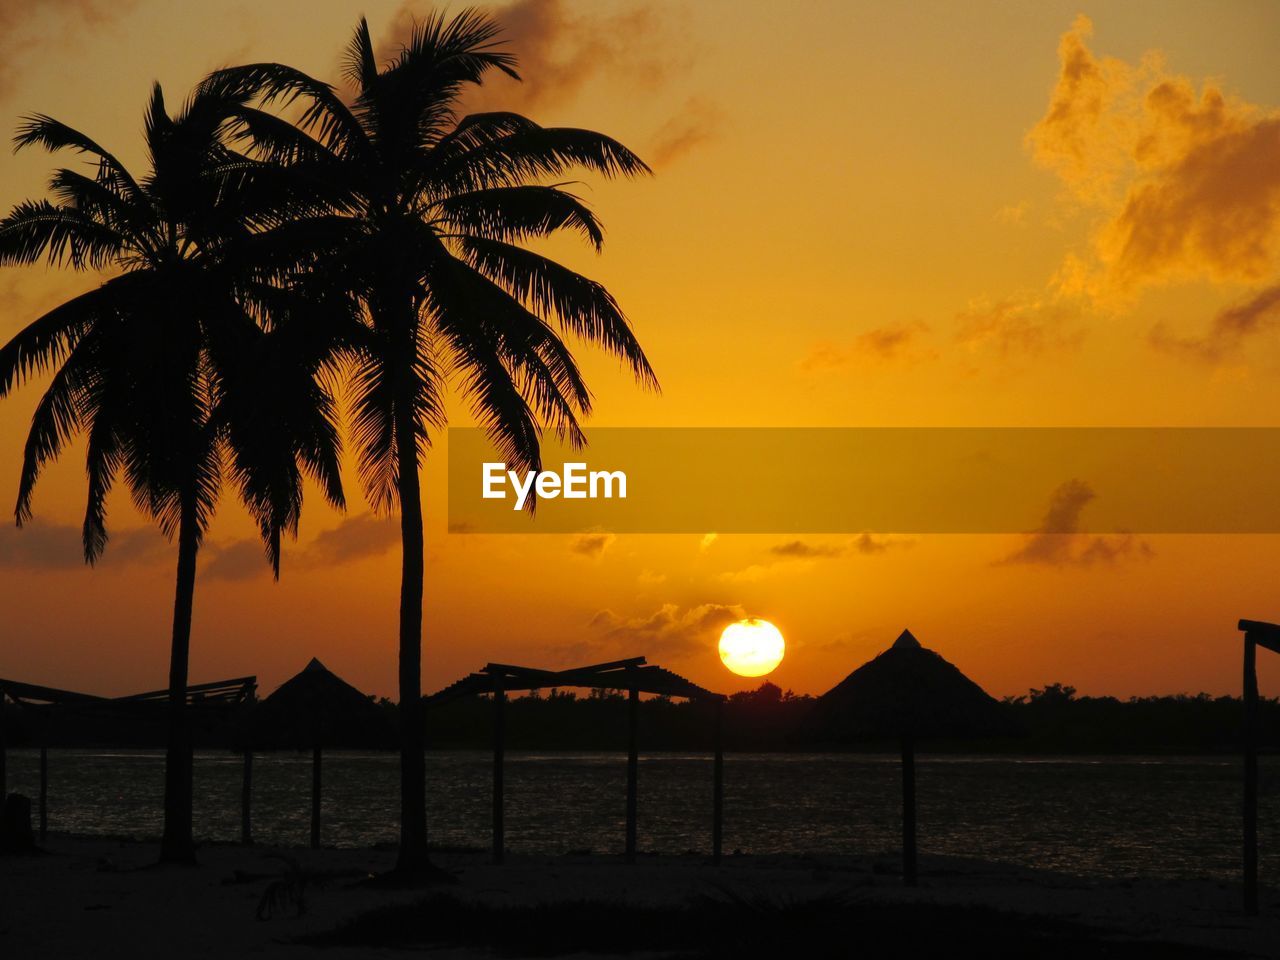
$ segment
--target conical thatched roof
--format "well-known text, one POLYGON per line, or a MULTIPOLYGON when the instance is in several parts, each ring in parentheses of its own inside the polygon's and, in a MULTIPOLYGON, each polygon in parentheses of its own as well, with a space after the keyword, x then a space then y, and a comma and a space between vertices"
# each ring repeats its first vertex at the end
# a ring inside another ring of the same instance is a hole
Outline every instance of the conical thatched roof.
POLYGON ((304 749, 318 746, 359 748, 391 746, 394 741, 394 731, 383 711, 367 696, 331 672, 317 659, 313 658, 303 670, 282 685, 254 709, 250 722, 250 734, 254 746, 304 749))
POLYGON ((910 631, 905 629, 890 648, 859 668, 817 700, 810 721, 810 734, 817 738, 833 741, 901 736, 907 734, 930 737, 977 736, 1009 732, 1009 722, 1001 705, 938 653, 923 647, 910 631))

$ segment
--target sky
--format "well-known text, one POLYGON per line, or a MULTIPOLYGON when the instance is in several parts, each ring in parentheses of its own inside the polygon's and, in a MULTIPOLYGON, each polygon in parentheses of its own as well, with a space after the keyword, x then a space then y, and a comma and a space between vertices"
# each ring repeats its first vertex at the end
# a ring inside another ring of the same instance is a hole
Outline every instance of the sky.
MULTIPOLYGON (((627 312, 663 386, 660 395, 639 390, 615 362, 581 350, 599 426, 1277 426, 1280 397, 1280 77, 1273 64, 1280 6, 1268 2, 918 3, 518 0, 495 8, 526 82, 495 81, 468 98, 470 109, 518 109, 544 124, 590 127, 620 139, 653 165, 653 178, 578 186, 608 228, 603 254, 558 240, 549 250, 610 288, 627 312)), ((843 536, 459 534, 446 529, 446 444, 438 437, 424 471, 427 535, 424 686, 432 690, 492 660, 553 668, 641 654, 722 693, 756 686, 720 665, 715 641, 726 622, 749 615, 771 619, 787 638, 787 656, 770 680, 797 693, 822 693, 908 628, 998 697, 1061 681, 1095 696, 1239 691, 1239 617, 1280 621, 1276 536, 1070 535, 1088 497, 1046 502, 1046 530, 1025 535, 935 536, 874 532, 843 536)), ((140 169, 142 110, 154 80, 175 104, 207 70, 239 61, 281 60, 336 83, 340 55, 361 12, 387 55, 429 3, 275 0, 271 3, 71 0, 30 4, 0 0, 0 126, 41 111, 79 127, 140 169)), ((281 581, 273 582, 245 511, 225 492, 199 568, 192 639, 191 682, 255 673, 268 691, 315 657, 365 691, 394 697, 399 553, 396 520, 371 515, 348 468, 349 512, 337 515, 310 489, 297 544, 286 546, 281 581)), ((0 526, 0 676, 109 695, 165 686, 176 552, 118 492, 110 503, 111 542, 96 568, 84 567, 77 541, 84 494, 83 446, 74 446, 40 481, 28 527, 0 526)), ((0 269, 0 339, 7 339, 51 305, 103 279, 36 267, 0 269)), ((41 390, 38 379, 0 403, 0 505, 15 501, 24 432, 41 390)), ((42 194, 58 158, 31 151, 0 159, 0 209, 42 194)), ((1261 658, 1262 687, 1280 690, 1279 658, 1261 658)), ((467 425, 466 408, 454 403, 450 422, 467 425)))

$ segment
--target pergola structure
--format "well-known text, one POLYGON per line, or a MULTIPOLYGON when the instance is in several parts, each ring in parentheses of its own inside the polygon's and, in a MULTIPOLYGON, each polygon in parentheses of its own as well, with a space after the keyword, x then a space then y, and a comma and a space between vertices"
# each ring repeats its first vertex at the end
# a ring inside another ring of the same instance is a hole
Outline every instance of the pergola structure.
POLYGON ((1255 916, 1258 912, 1257 794, 1258 790, 1257 748, 1258 688, 1256 666, 1256 648, 1260 646, 1275 653, 1280 653, 1280 625, 1265 622, 1242 619, 1238 622, 1238 629, 1244 633, 1243 675, 1244 727, 1243 868, 1244 878, 1244 909, 1247 914, 1255 916))
POLYGON ((494 715, 493 756, 493 862, 502 863, 505 851, 504 808, 505 703, 507 692, 570 687, 628 691, 629 703, 625 854, 629 863, 635 860, 637 845, 637 799, 639 700, 642 693, 713 702, 715 706, 712 851, 714 862, 719 863, 722 851, 723 780, 722 704, 727 697, 707 690, 674 673, 656 665, 647 665, 644 656, 556 671, 492 663, 424 699, 427 706, 469 695, 492 695, 494 715))
MULTIPOLYGON (((139 724, 161 730, 166 721, 164 709, 170 699, 167 689, 111 698, 0 678, 0 799, 7 795, 7 754, 4 706, 6 699, 18 706, 24 715, 34 719, 40 748, 39 830, 42 840, 47 831, 48 751, 51 730, 56 730, 59 739, 75 739, 75 726, 91 725, 96 729, 110 723, 139 724)), ((256 686, 256 677, 250 676, 187 686, 188 707, 206 715, 224 713, 252 699, 256 686)))

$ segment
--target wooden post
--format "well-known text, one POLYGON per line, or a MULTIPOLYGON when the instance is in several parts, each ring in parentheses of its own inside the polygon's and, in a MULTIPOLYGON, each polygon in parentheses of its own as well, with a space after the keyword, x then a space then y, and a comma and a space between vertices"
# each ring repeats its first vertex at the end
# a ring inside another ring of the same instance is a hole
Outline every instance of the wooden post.
POLYGON ((251 746, 246 746, 242 755, 241 824, 241 843, 246 846, 252 845, 251 810, 252 788, 253 755, 251 746))
POLYGON ((915 768, 914 736, 906 733, 902 738, 901 753, 903 810, 903 879, 904 885, 913 887, 917 885, 916 812, 915 768))
POLYGON ((321 801, 321 776, 322 750, 320 746, 316 746, 313 750, 312 791, 311 832, 311 849, 320 849, 321 801))
POLYGON ((1244 912, 1250 916, 1258 914, 1257 869, 1257 788, 1258 784, 1256 731, 1258 693, 1256 667, 1256 643, 1251 634, 1246 632, 1244 640, 1243 675, 1244 720, 1243 741, 1244 783, 1243 812, 1243 854, 1244 912))
POLYGON ((504 767, 505 737, 505 703, 506 697, 501 673, 495 673, 493 679, 493 738, 492 847, 493 863, 503 864, 505 849, 504 818, 504 767))
POLYGON ((629 690, 628 721, 629 730, 628 745, 625 855, 628 863, 635 863, 637 844, 637 806, 639 691, 633 679, 629 690))
POLYGON ((39 791, 39 836, 42 843, 45 839, 47 834, 47 805, 48 783, 48 746, 42 745, 40 749, 40 767, 39 772, 40 776, 39 791))
POLYGON ((723 811, 723 700, 716 700, 715 712, 714 754, 713 765, 713 810, 712 843, 713 862, 718 865, 721 861, 722 853, 723 811))
POLYGON ((0 689, 0 805, 7 796, 7 757, 5 733, 5 705, 6 695, 4 691, 0 689))

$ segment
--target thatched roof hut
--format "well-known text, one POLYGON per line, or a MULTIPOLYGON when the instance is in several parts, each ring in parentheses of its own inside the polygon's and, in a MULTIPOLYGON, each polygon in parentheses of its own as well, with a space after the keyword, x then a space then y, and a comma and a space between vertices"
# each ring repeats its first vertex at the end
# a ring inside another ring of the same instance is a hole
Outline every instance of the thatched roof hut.
POLYGON ((909 630, 904 630, 890 648, 860 667, 816 701, 811 718, 811 736, 831 742, 892 738, 908 735, 919 737, 970 737, 1008 733, 1010 728, 1009 718, 999 703, 940 654, 923 647, 909 630))
POLYGON ((341 748, 376 748, 393 746, 395 742, 394 730, 383 710, 369 697, 331 672, 317 659, 313 658, 303 670, 283 684, 255 708, 250 719, 250 740, 256 748, 310 749, 316 747, 341 748))
POLYGON ((917 881, 915 746, 918 737, 971 736, 1007 732, 1010 726, 1000 704, 936 652, 923 648, 910 631, 905 629, 890 648, 858 669, 817 700, 811 718, 811 735, 832 742, 895 737, 901 745, 903 814, 902 826, 904 883, 913 887, 917 881))

